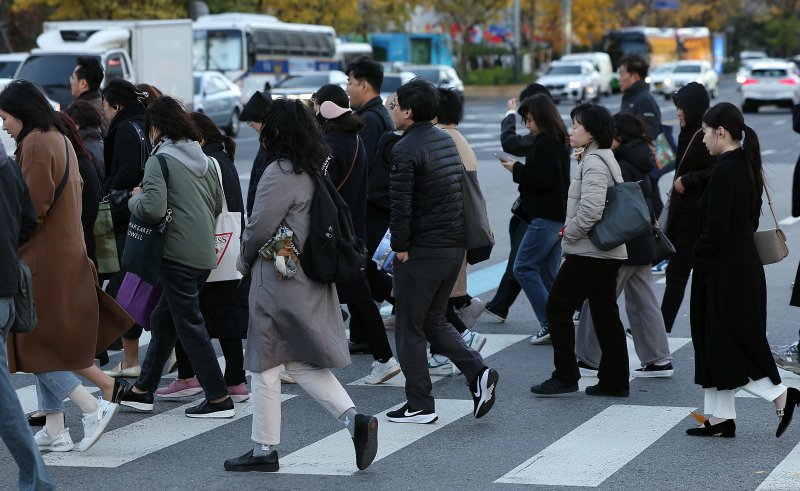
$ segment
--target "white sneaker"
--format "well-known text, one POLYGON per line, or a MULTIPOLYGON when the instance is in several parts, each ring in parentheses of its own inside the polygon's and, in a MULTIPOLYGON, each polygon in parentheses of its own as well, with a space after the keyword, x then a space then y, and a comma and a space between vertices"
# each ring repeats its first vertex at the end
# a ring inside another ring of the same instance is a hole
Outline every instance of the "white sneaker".
POLYGON ((480 352, 486 343, 487 340, 485 336, 481 335, 480 333, 469 331, 465 331, 462 336, 467 346, 475 351, 480 352))
POLYGON ((66 452, 72 450, 75 445, 72 440, 69 432, 69 428, 65 428, 60 435, 53 437, 46 433, 46 429, 44 427, 34 435, 34 439, 37 445, 40 450, 47 450, 55 452, 66 452))
POLYGON ((473 296, 468 304, 460 309, 456 309, 456 313, 461 320, 468 329, 475 325, 476 321, 484 311, 487 305, 479 298, 473 296))
POLYGON ((293 377, 292 377, 286 372, 285 367, 282 366, 279 376, 280 380, 282 384, 295 384, 296 382, 293 377))
POLYGON ((455 373, 453 364, 448 358, 438 355, 430 355, 428 358, 428 367, 430 375, 450 376, 455 373))
POLYGON ((98 400, 98 409, 93 413, 83 415, 82 419, 84 431, 84 436, 78 445, 78 451, 82 452, 90 448, 99 438, 103 433, 111 420, 119 409, 120 405, 103 400, 101 396, 98 400))
POLYGON ((372 385, 379 384, 387 381, 394 377, 402 371, 397 360, 392 356, 386 363, 382 363, 378 360, 373 361, 371 371, 364 379, 364 383, 372 385))

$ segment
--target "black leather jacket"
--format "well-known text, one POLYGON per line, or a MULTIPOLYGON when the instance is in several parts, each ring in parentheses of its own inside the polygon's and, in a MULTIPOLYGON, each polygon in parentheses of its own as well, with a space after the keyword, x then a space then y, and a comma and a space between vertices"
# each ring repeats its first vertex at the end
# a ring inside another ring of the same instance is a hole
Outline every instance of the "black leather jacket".
POLYGON ((438 248, 453 248, 464 247, 464 215, 462 189, 463 166, 454 141, 448 133, 429 122, 419 122, 411 125, 394 147, 390 178, 391 217, 390 222, 392 249, 397 252, 407 252, 411 247, 438 248))

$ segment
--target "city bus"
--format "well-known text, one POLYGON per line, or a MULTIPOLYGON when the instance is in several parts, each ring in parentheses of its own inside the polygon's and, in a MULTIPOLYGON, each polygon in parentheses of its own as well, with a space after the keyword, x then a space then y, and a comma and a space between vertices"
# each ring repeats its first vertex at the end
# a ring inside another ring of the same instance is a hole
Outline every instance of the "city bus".
POLYGON ((651 66, 679 60, 677 31, 673 28, 629 27, 608 31, 604 38, 604 51, 608 53, 611 59, 614 70, 618 69, 620 60, 627 55, 637 54, 646 58, 651 66))
POLYGON ((337 69, 336 51, 336 33, 333 27, 280 22, 275 16, 253 14, 228 13, 201 16, 194 23, 193 57, 194 71, 219 71, 241 87, 243 100, 248 100, 256 90, 264 90, 266 82, 272 85, 294 72, 324 71, 337 69))

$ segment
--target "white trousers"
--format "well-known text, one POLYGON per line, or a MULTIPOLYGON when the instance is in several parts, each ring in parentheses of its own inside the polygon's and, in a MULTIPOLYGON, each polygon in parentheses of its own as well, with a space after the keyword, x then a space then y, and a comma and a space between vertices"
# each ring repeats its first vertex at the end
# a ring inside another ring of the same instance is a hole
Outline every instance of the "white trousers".
MULTIPOLYGON (((704 389, 705 398, 704 396, 705 413, 721 419, 736 419, 735 402, 735 396, 736 390, 718 390, 714 388, 704 389)), ((741 389, 771 402, 784 393, 788 389, 782 384, 774 385, 769 378, 765 377, 754 381, 752 380, 741 389)))
MULTIPOLYGON (((281 365, 262 372, 253 372, 251 380, 251 398, 253 410, 253 417, 251 438, 256 443, 267 445, 276 445, 280 443, 281 409, 281 386, 280 377, 281 365)), ((353 402, 343 387, 329 369, 320 367, 304 362, 286 362, 284 366, 288 374, 295 379, 296 383, 335 417, 337 418, 349 409, 355 407, 353 402)))

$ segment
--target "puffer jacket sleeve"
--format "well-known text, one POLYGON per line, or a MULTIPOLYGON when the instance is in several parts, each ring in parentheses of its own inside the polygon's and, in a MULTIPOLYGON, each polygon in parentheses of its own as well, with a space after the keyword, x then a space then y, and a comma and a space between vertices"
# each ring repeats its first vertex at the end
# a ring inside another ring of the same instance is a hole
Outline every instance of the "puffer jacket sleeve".
POLYGON ((396 252, 407 252, 410 247, 412 214, 413 216, 413 200, 416 164, 416 157, 395 145, 392 160, 390 179, 390 192, 391 212, 390 216, 391 248, 396 252))
POLYGON ((564 238, 570 243, 586 237, 591 229, 602 217, 605 206, 609 177, 609 172, 605 164, 597 156, 587 156, 583 163, 580 192, 580 200, 576 216, 567 222, 564 232, 564 238))

